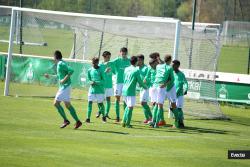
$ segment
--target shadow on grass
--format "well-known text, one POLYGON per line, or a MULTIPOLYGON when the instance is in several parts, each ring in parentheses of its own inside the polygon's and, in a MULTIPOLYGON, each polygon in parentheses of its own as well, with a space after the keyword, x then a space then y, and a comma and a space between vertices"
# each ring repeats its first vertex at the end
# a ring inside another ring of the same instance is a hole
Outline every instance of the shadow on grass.
POLYGON ((223 120, 223 122, 234 124, 236 124, 246 126, 250 126, 250 118, 243 117, 237 116, 230 116, 231 118, 231 120, 223 120))
POLYGON ((215 129, 202 128, 186 126, 187 127, 179 129, 175 128, 170 128, 173 126, 169 124, 168 124, 164 126, 159 128, 150 128, 143 126, 138 125, 134 125, 134 129, 140 129, 153 131, 164 132, 175 132, 179 133, 196 134, 203 134, 201 133, 205 134, 207 133, 214 134, 228 134, 228 131, 215 129))
POLYGON ((116 134, 123 135, 128 135, 129 133, 124 132, 110 131, 101 130, 91 129, 80 129, 78 130, 85 131, 95 132, 106 133, 116 134))

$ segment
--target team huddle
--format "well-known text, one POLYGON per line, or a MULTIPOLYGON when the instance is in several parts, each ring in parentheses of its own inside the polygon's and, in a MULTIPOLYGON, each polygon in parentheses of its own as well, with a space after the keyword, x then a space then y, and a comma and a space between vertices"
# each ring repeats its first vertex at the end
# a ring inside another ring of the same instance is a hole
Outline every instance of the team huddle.
MULTIPOLYGON (((144 64, 144 55, 140 54, 136 56, 128 57, 128 50, 124 46, 120 51, 120 56, 113 60, 111 60, 111 53, 108 51, 103 52, 102 56, 104 61, 100 63, 99 58, 95 57, 92 60, 92 67, 88 70, 87 77, 90 85, 88 93, 88 105, 86 123, 91 123, 91 117, 93 102, 96 102, 98 106, 98 111, 96 115, 96 118, 102 117, 102 121, 105 123, 109 118, 109 113, 111 106, 111 97, 115 96, 115 102, 116 122, 120 123, 120 101, 123 100, 123 105, 124 113, 121 121, 122 127, 132 128, 131 121, 134 107, 136 104, 136 95, 137 85, 140 89, 140 102, 144 113, 145 121, 143 122, 153 128, 166 125, 164 115, 163 104, 167 98, 169 102, 169 116, 173 115, 175 120, 173 126, 176 128, 184 128, 184 118, 182 109, 184 101, 184 95, 187 94, 188 86, 184 73, 179 70, 180 62, 177 60, 172 61, 172 58, 170 54, 165 55, 163 61, 160 57, 160 54, 156 52, 149 55, 149 66, 144 64), (113 85, 112 76, 116 77, 114 87, 113 85), (148 103, 148 102, 152 104, 152 110, 148 103)), ((70 77, 73 73, 73 69, 62 60, 62 55, 60 51, 55 51, 54 55, 54 59, 57 65, 57 76, 59 80, 59 89, 56 95, 54 105, 64 121, 60 128, 64 128, 70 124, 69 120, 67 118, 63 108, 60 103, 64 102, 66 107, 76 122, 75 129, 79 128, 82 124, 77 115, 74 108, 70 102, 70 96, 71 82, 70 77)), ((45 77, 49 77, 49 75, 45 73, 45 77)))

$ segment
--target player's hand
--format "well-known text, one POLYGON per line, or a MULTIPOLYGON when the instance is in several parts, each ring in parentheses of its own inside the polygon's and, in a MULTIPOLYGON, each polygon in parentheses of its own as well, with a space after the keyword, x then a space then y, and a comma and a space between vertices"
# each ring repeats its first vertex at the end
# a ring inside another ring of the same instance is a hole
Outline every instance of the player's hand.
POLYGON ((111 70, 111 68, 106 68, 105 73, 109 73, 111 70))
POLYGON ((147 82, 145 78, 143 81, 146 85, 147 82))
POLYGON ((184 95, 187 95, 187 91, 184 91, 184 95))
POLYGON ((60 79, 60 84, 65 84, 63 83, 65 82, 63 78, 61 81, 60 79))
POLYGON ((49 74, 45 73, 44 76, 44 77, 48 79, 50 77, 49 74))
POLYGON ((165 88, 166 86, 166 84, 162 84, 161 83, 160 88, 165 88))

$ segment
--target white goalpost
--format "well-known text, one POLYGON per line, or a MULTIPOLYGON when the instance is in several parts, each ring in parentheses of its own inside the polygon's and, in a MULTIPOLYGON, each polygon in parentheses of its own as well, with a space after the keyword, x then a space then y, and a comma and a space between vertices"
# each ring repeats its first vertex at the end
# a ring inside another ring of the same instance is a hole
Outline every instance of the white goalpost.
POLYGON ((188 114, 199 118, 212 119, 218 119, 225 118, 224 114, 220 111, 218 101, 216 100, 215 83, 215 74, 220 48, 220 35, 218 25, 214 24, 200 24, 193 34, 188 23, 183 23, 176 19, 157 19, 149 17, 130 17, 112 16, 88 14, 53 11, 23 8, 12 8, 11 21, 9 35, 9 41, 4 95, 23 96, 38 96, 40 97, 53 96, 56 89, 56 84, 55 80, 47 81, 43 78, 42 73, 48 71, 56 73, 50 58, 54 50, 60 49, 64 56, 75 60, 69 62, 76 72, 72 79, 73 92, 72 97, 82 99, 87 98, 82 95, 86 93, 86 76, 87 70, 91 65, 87 62, 81 62, 77 60, 89 60, 94 56, 99 56, 103 51, 107 50, 112 53, 112 58, 117 57, 120 48, 126 46, 129 50, 129 55, 135 55, 141 53, 145 55, 145 62, 147 65, 148 59, 148 55, 153 52, 159 52, 162 56, 167 53, 171 53, 174 59, 179 59, 181 62, 181 67, 186 75, 190 86, 184 110, 188 114), (15 32, 15 25, 18 21, 17 13, 22 13, 23 19, 28 21, 23 23, 23 38, 33 40, 42 37, 42 41, 46 41, 46 46, 24 46, 24 54, 42 56, 46 59, 41 60, 39 57, 19 56, 12 56, 13 50, 17 45, 14 40, 17 34, 15 32), (192 67, 189 69, 190 57, 190 49, 192 54, 192 67), (26 78, 28 72, 33 74, 31 78, 26 78), (190 48, 190 40, 193 40, 193 47, 190 48), (27 20, 33 20, 31 23, 27 20))

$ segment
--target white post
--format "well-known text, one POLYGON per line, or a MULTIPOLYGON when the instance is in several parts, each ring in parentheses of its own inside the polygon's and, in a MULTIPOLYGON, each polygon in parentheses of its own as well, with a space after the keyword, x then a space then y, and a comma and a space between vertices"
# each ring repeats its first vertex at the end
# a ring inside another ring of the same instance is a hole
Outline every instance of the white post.
POLYGON ((11 66, 12 56, 13 44, 14 32, 15 28, 16 14, 16 10, 14 9, 12 9, 11 22, 10 28, 9 41, 8 54, 7 61, 6 72, 5 83, 4 96, 8 96, 9 94, 9 84, 10 80, 11 66))
POLYGON ((180 38, 180 36, 181 22, 179 21, 176 22, 175 37, 174 48, 173 55, 173 59, 178 59, 178 53, 180 38))

